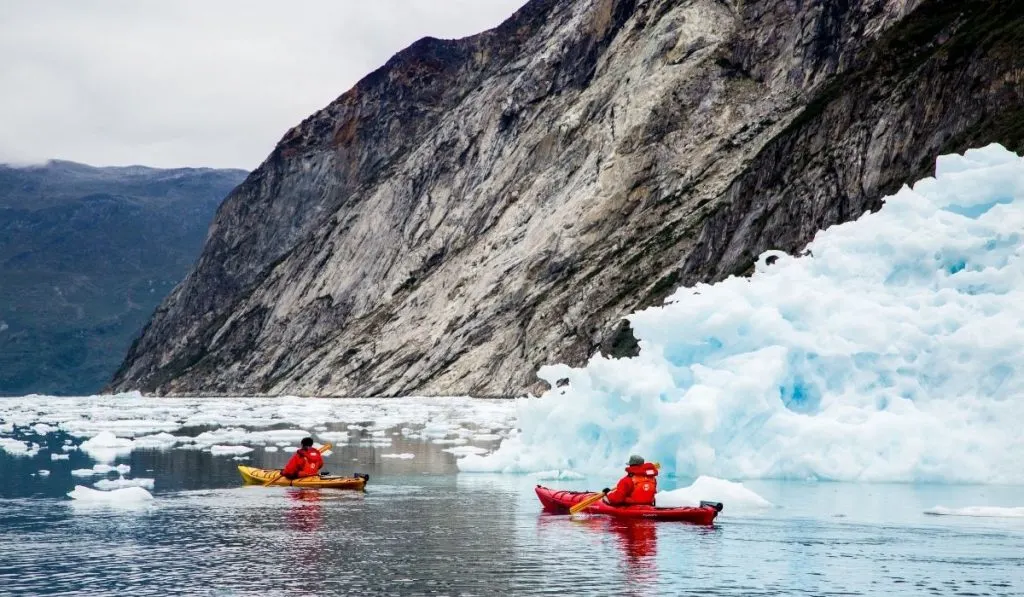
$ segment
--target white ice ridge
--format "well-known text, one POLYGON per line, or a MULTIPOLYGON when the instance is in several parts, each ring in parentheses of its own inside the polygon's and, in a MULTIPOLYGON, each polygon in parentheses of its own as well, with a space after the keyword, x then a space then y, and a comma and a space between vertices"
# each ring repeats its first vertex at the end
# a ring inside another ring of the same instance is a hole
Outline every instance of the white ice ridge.
POLYGON ((1024 507, 1002 507, 980 506, 957 508, 952 508, 941 506, 936 506, 925 511, 925 514, 954 516, 977 517, 1020 518, 1024 518, 1024 507))
POLYGON ((546 366, 538 373, 553 389, 517 404, 519 433, 487 457, 467 456, 457 463, 462 471, 530 472, 554 469, 619 472, 631 452, 662 463, 664 474, 690 477, 830 479, 835 480, 1024 483, 1024 437, 1017 428, 1024 412, 1024 160, 998 145, 938 159, 936 175, 885 199, 882 210, 818 233, 801 258, 771 251, 760 256, 754 276, 679 289, 661 305, 628 317, 642 349, 637 357, 615 360, 595 355, 585 367, 546 366))

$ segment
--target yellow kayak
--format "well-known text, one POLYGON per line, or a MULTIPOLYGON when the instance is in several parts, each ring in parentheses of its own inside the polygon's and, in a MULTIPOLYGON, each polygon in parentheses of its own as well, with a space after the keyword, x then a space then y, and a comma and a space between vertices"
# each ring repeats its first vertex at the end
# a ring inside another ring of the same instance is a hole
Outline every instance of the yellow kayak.
MULTIPOLYGON (((309 477, 292 480, 279 476, 271 485, 300 487, 305 488, 329 488, 340 489, 363 490, 370 476, 357 474, 352 477, 330 476, 319 476, 309 477)), ((280 469, 261 469, 249 466, 239 465, 238 470, 247 484, 264 484, 273 477, 279 475, 280 469)))

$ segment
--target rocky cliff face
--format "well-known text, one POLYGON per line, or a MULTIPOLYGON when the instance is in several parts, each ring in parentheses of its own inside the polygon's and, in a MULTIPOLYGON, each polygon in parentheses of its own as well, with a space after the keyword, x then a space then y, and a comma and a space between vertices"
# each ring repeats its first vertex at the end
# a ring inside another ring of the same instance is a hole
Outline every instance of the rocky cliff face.
POLYGON ((851 0, 844 2, 776 0, 534 0, 498 29, 459 41, 421 40, 287 134, 266 162, 222 205, 195 270, 166 300, 128 356, 110 387, 168 394, 437 395, 513 395, 537 389, 534 371, 545 362, 581 363, 598 350, 618 356, 637 350, 622 315, 658 302, 679 284, 714 280, 749 270, 757 253, 770 248, 798 251, 822 227, 857 217, 899 184, 927 170, 938 153, 996 140, 1019 149, 1022 134, 1021 62, 1015 55, 1023 30, 1021 4, 1007 0, 851 0))

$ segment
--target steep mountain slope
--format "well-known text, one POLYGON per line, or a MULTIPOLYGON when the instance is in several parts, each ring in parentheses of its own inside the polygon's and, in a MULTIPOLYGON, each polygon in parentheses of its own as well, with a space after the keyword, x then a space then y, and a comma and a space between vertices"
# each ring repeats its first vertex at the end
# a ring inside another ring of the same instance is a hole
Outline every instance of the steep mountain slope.
POLYGON ((764 248, 798 251, 819 229, 860 215, 888 190, 925 170, 938 152, 958 149, 975 140, 1021 144, 1021 4, 1004 0, 855 0, 844 2, 677 0, 534 0, 498 29, 458 41, 421 40, 287 134, 272 154, 222 206, 195 270, 161 306, 110 386, 162 393, 365 395, 428 394, 514 395, 536 388, 536 366, 557 361, 579 364, 599 349, 616 356, 637 350, 620 316, 664 298, 675 285, 744 273, 764 248))
POLYGON ((162 299, 184 278, 201 248, 217 205, 246 175, 245 171, 196 169, 160 170, 139 167, 119 168, 96 168, 69 162, 54 161, 40 167, 0 167, 0 394, 22 395, 29 393, 88 395, 99 391, 109 380, 131 342, 162 299))

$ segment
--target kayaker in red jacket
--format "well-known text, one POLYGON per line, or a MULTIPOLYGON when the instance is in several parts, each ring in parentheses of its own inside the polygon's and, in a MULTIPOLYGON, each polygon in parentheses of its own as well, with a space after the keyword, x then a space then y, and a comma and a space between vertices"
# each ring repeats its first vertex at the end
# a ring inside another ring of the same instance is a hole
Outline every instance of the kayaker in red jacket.
POLYGON ((654 506, 657 483, 658 468, 654 463, 646 462, 644 458, 636 455, 631 455, 626 468, 627 475, 620 480, 614 490, 607 488, 603 489, 607 503, 614 506, 643 505, 654 506))
POLYGON ((323 466, 323 457, 319 450, 313 447, 313 439, 308 437, 301 440, 301 446, 291 458, 282 470, 282 476, 291 480, 301 478, 310 477, 318 475, 320 470, 323 466))

